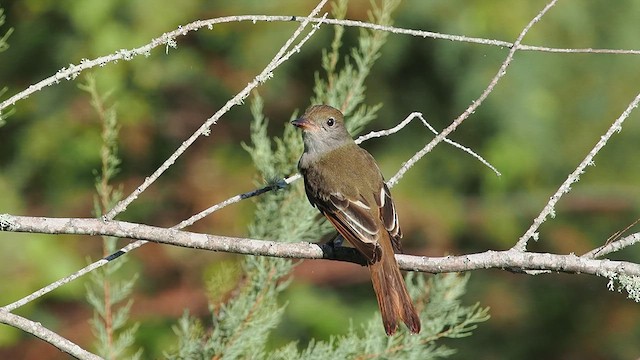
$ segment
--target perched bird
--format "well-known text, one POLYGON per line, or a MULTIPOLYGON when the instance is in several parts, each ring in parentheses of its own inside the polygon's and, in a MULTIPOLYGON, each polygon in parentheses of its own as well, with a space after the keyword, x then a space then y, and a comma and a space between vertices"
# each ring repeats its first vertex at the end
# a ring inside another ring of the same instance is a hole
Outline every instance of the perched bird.
POLYGON ((297 165, 304 179, 305 189, 309 202, 320 211, 346 240, 366 258, 387 336, 395 333, 401 319, 412 333, 420 332, 420 320, 409 295, 394 255, 394 250, 400 252, 400 240, 402 236, 395 207, 383 177, 373 157, 355 143, 345 127, 343 114, 335 108, 325 105, 317 105, 311 107, 299 118, 291 122, 303 131, 304 151, 297 165))

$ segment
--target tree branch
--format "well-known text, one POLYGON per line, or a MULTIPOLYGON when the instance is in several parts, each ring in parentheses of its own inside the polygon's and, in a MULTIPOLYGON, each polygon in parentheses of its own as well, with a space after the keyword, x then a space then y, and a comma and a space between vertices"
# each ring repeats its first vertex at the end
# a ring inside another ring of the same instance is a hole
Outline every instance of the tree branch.
POLYGON ((640 233, 636 233, 611 242, 582 255, 582 257, 593 259, 599 257, 606 255, 610 253, 618 251, 624 248, 640 242, 640 233))
MULTIPOLYGON (((212 235, 162 228, 148 225, 117 221, 106 221, 90 218, 54 218, 19 216, 3 214, 0 217, 0 230, 5 231, 51 234, 97 235, 134 239, 204 250, 297 259, 321 259, 345 261, 364 264, 363 260, 357 252, 350 248, 333 248, 328 245, 322 245, 304 242, 294 243, 285 243, 273 241, 212 235)), ((396 254, 400 267, 405 270, 435 273, 465 271, 494 268, 520 272, 531 270, 545 270, 572 273, 583 273, 608 277, 612 274, 621 274, 631 276, 640 276, 640 264, 605 259, 597 260, 579 256, 524 252, 512 250, 505 251, 491 251, 460 256, 430 257, 396 254)), ((7 305, 4 310, 12 310, 11 305, 7 305)))
POLYGON ((537 239, 537 231, 548 216, 555 217, 555 206, 562 196, 570 191, 572 185, 578 181, 580 176, 584 173, 587 166, 594 165, 594 159, 597 154, 606 144, 613 134, 621 131, 624 122, 640 102, 640 92, 631 102, 619 117, 613 123, 592 149, 578 166, 567 178, 554 194, 550 198, 548 202, 538 216, 534 220, 531 226, 520 238, 512 249, 525 252, 527 243, 532 238, 537 239))
POLYGON ((81 348, 81 347, 67 339, 46 328, 39 323, 11 313, 2 308, 0 311, 0 323, 6 324, 22 330, 35 336, 54 346, 60 350, 78 359, 99 360, 102 358, 81 348))
POLYGON ((510 64, 513 59, 515 53, 519 48, 521 42, 530 29, 535 24, 556 4, 557 0, 552 0, 523 28, 496 74, 485 89, 476 100, 471 103, 465 111, 461 114, 446 128, 431 141, 427 144, 406 162, 402 166, 394 176, 387 182, 392 185, 398 182, 406 172, 439 143, 445 139, 448 135, 456 130, 470 115, 474 113, 477 109, 490 94, 501 79, 505 75, 510 64))
POLYGON ((312 17, 281 15, 237 15, 204 20, 198 20, 180 27, 157 38, 151 40, 148 44, 128 50, 123 48, 111 54, 99 57, 92 60, 82 59, 79 64, 72 64, 59 70, 55 74, 32 85, 4 101, 0 102, 0 112, 48 86, 55 85, 62 81, 75 79, 81 72, 95 67, 99 67, 122 60, 129 60, 141 55, 148 57, 153 49, 163 46, 173 48, 177 47, 176 38, 204 28, 213 29, 214 25, 236 22, 289 22, 293 21, 302 22, 325 23, 331 25, 364 28, 411 36, 471 43, 510 48, 517 47, 518 50, 558 53, 581 53, 635 55, 640 55, 640 50, 632 49, 566 48, 558 48, 518 44, 501 40, 481 38, 419 30, 394 27, 359 21, 339 19, 325 19, 312 17))

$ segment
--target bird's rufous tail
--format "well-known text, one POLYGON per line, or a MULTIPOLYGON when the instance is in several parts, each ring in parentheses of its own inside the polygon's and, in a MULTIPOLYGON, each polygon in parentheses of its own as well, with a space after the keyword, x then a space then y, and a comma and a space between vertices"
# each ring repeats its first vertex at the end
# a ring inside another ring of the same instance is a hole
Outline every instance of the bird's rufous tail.
POLYGON ((398 265, 395 259, 393 250, 389 239, 384 239, 388 241, 381 241, 382 249, 382 255, 379 261, 369 265, 373 286, 382 316, 382 319, 387 335, 391 335, 395 333, 397 329, 399 320, 403 321, 412 333, 419 333, 421 326, 420 319, 416 311, 409 295, 403 278, 398 265))

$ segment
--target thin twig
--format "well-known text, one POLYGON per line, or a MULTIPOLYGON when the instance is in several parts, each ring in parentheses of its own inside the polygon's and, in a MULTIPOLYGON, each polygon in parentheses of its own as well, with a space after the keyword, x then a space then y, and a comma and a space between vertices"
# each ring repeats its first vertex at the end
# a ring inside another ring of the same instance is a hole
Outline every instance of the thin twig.
POLYGON ((56 289, 61 286, 71 282, 80 277, 92 271, 105 265, 111 261, 130 251, 135 249, 147 243, 145 240, 138 240, 128 245, 114 253, 106 257, 94 262, 70 275, 60 279, 8 305, 1 308, 8 311, 12 311, 27 304, 32 301, 56 289))
MULTIPOLYGON (((96 67, 100 67, 123 60, 129 60, 141 55, 148 57, 154 48, 164 46, 168 49, 177 47, 175 38, 203 28, 213 29, 214 25, 235 22, 288 22, 292 21, 303 22, 323 22, 327 24, 372 29, 398 34, 409 35, 419 37, 471 43, 509 48, 513 48, 516 44, 506 41, 473 37, 394 27, 359 21, 339 19, 322 19, 313 17, 250 15, 240 15, 195 21, 154 39, 149 43, 140 47, 131 49, 121 49, 112 54, 96 58, 92 60, 82 59, 79 64, 71 64, 67 67, 61 69, 51 76, 30 86, 26 89, 14 95, 0 103, 0 112, 19 101, 24 99, 48 86, 75 79, 81 72, 96 67)), ((517 44, 517 49, 524 51, 533 51, 559 53, 621 54, 619 55, 640 55, 640 50, 630 49, 565 48, 558 48, 517 44)))
MULTIPOLYGON (((517 46, 518 50, 560 53, 580 53, 613 54, 640 55, 640 50, 630 49, 608 49, 586 48, 558 48, 518 44, 506 41, 449 34, 420 30, 402 28, 352 20, 327 19, 326 23, 332 25, 338 25, 348 27, 355 27, 383 31, 391 33, 409 35, 419 37, 462 42, 511 48, 517 46)), ((277 21, 284 20, 280 17, 275 17, 267 16, 263 21, 277 21)), ((296 18, 295 21, 301 21, 305 18, 296 18)), ((319 21, 316 19, 310 19, 310 21, 319 21)))
POLYGON ((567 178, 552 196, 541 212, 534 220, 530 227, 520 238, 512 249, 519 251, 525 251, 528 240, 532 238, 537 239, 537 231, 548 216, 555 217, 555 206, 562 196, 570 191, 572 184, 578 181, 580 176, 584 173, 587 166, 594 165, 594 158, 599 151, 604 147, 613 134, 621 131, 624 122, 640 102, 640 92, 616 120, 612 124, 605 134, 600 137, 600 139, 579 165, 567 178))
MULTIPOLYGON (((633 245, 637 241, 630 241, 627 237, 620 239, 624 233, 625 233, 631 228, 639 223, 640 223, 640 217, 623 229, 616 232, 609 237, 605 242, 605 244, 597 248, 590 252, 583 255, 584 256, 592 258, 596 258, 602 256, 611 252, 617 251, 627 246, 633 245), (615 246, 609 247, 612 243, 615 243, 619 241, 625 245, 617 244, 615 246), (612 248, 616 248, 612 250, 612 248)), ((630 236, 635 236, 635 234, 630 236)), ((637 238, 640 239, 640 237, 637 238)))
POLYGON ((251 191, 236 195, 210 207, 172 227, 172 229, 182 229, 193 224, 197 221, 229 205, 240 202, 242 200, 257 196, 274 190, 283 188, 295 181, 301 178, 301 174, 295 174, 280 181, 274 184, 270 184, 266 186, 251 191))
POLYGON ((402 165, 398 172, 387 182, 391 185, 397 183, 407 171, 425 155, 435 147, 438 143, 442 141, 451 133, 477 109, 493 90, 498 82, 506 73, 515 53, 519 48, 521 41, 533 25, 537 23, 548 10, 556 4, 557 0, 552 0, 526 25, 517 38, 510 50, 506 58, 501 65, 497 73, 482 93, 466 110, 438 135, 410 159, 402 165))
POLYGON ((640 242, 640 233, 635 233, 625 237, 611 242, 582 255, 582 257, 589 258, 596 258, 601 257, 610 253, 616 252, 622 249, 640 242))
MULTIPOLYGON (((378 131, 373 131, 367 134, 361 136, 354 141, 359 144, 364 141, 374 138, 391 135, 397 132, 403 128, 415 118, 419 118, 425 127, 427 127, 430 131, 436 135, 438 135, 438 133, 424 118, 421 112, 413 112, 400 123, 394 127, 390 129, 378 131)), ((501 174, 497 169, 481 156, 470 149, 454 141, 444 137, 443 141, 469 154, 491 169, 497 176, 501 176, 501 174)), ((392 186, 395 184, 391 184, 388 186, 392 186)))

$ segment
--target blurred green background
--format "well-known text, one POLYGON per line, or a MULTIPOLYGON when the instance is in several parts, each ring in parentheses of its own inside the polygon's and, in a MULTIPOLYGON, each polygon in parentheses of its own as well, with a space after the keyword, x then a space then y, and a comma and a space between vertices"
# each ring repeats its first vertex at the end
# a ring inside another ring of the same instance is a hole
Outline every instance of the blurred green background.
MULTIPOLYGON (((436 256, 509 248, 521 236, 552 194, 640 90, 639 55, 561 54, 521 51, 492 95, 450 138, 476 150, 503 173, 500 178, 472 157, 447 145, 440 145, 404 177, 393 191, 405 235, 406 253, 436 256)), ((178 39, 178 49, 157 48, 150 55, 92 70, 103 93, 111 90, 121 124, 120 155, 123 160, 117 181, 127 195, 167 158, 194 130, 261 71, 298 23, 246 23, 222 24, 178 39)), ((533 277, 494 270, 473 272, 466 301, 491 306, 492 319, 479 327, 471 338, 450 341, 461 359, 630 359, 640 357, 640 305, 606 289, 606 279, 577 275, 552 274, 533 277)), ((5 98, 73 63, 142 45, 151 39, 194 20, 241 14, 306 15, 315 3, 290 0, 217 2, 209 1, 88 0, 74 1, 21 0, 1 3, 8 19, 0 34, 13 27, 9 50, 0 54, 0 87, 9 87, 5 98)), ((92 217, 94 171, 99 169, 100 125, 86 93, 77 88, 82 76, 73 82, 62 82, 19 102, 0 135, 0 212, 39 216, 92 217)), ((413 111, 421 111, 438 130, 446 126, 476 98, 495 74, 508 49, 474 44, 391 35, 368 81, 368 104, 384 103, 378 117, 364 132, 394 126, 413 111)), ((530 250, 578 255, 594 248, 638 218, 640 206, 639 115, 633 114, 557 208, 557 217, 541 226, 540 242, 530 244, 530 250)), ((249 156, 239 144, 249 141, 249 107, 234 107, 213 129, 211 136, 199 139, 163 177, 117 218, 169 227, 201 210, 238 193, 253 189, 256 180, 249 156)), ((131 317, 140 322, 139 343, 148 358, 156 358, 175 341, 170 328, 186 307, 197 316, 207 317, 206 279, 217 267, 238 257, 152 244, 132 253, 123 274, 140 273, 131 317)), ((294 284, 287 290, 285 323, 274 335, 274 347, 291 339, 325 338, 345 331, 351 317, 356 325, 376 309, 366 271, 353 265, 308 260, 296 268, 294 284)), ((98 238, 0 233, 0 302, 6 305, 102 256, 98 238)), ((524 44, 566 48, 640 49, 637 24, 640 2, 632 0, 611 1, 561 1, 527 34, 524 44)), ((399 27, 511 41, 547 2, 404 0, 393 17, 399 27)), ((275 71, 274 78, 259 88, 274 135, 280 134, 294 110, 307 108, 322 49, 328 47, 334 30, 324 25, 296 56, 275 71)), ((80 279, 17 311, 86 347, 93 340, 87 323, 92 313, 84 298, 85 279, 80 279)), ((416 122, 397 135, 365 143, 388 178, 432 136, 416 122)), ((253 206, 245 200, 199 222, 189 230, 226 235, 245 235, 253 206)), ((6 326, 0 326, 0 357, 66 358, 51 346, 6 326)), ((369 1, 351 0, 347 18, 366 20, 369 1)), ((640 249, 636 245, 611 257, 640 263, 640 249)), ((347 47, 357 40, 358 29, 346 29, 347 47)))

